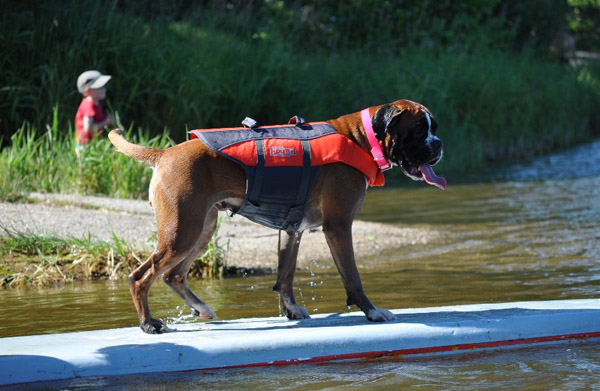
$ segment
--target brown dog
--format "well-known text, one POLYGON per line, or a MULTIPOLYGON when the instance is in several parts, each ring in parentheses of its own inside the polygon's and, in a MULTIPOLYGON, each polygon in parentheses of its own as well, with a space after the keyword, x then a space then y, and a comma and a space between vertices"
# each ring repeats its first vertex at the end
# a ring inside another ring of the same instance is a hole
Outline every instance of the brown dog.
MULTIPOLYGON (((147 148, 127 142, 119 129, 114 129, 108 136, 118 151, 154 166, 154 171, 150 187, 150 202, 156 215, 158 227, 158 244, 150 257, 129 276, 129 287, 140 321, 140 327, 147 333, 160 333, 168 330, 163 323, 151 316, 148 303, 148 292, 155 279, 162 275, 165 282, 189 305, 196 316, 205 319, 215 318, 215 313, 189 289, 186 280, 188 269, 210 240, 216 228, 218 210, 238 210, 244 199, 246 190, 246 173, 238 164, 219 155, 199 140, 191 140, 164 150, 147 148)), ((337 163, 322 166, 306 201, 300 224, 293 230, 279 232, 278 275, 274 290, 280 294, 286 316, 291 319, 310 318, 306 309, 296 304, 293 291, 293 284, 298 249, 303 231, 312 227, 321 226, 346 290, 348 305, 357 305, 370 321, 391 321, 395 317, 388 310, 377 308, 371 303, 364 292, 354 258, 351 227, 366 195, 365 175, 347 164, 337 163)), ((424 180, 439 187, 445 187, 445 180, 436 176, 430 168, 442 158, 442 143, 435 135, 438 125, 430 112, 422 105, 406 100, 399 100, 390 104, 369 108, 367 114, 384 155, 393 165, 401 166, 405 174, 415 180, 424 180)), ((367 152, 372 151, 360 113, 353 113, 327 122, 339 133, 351 140, 367 152)))

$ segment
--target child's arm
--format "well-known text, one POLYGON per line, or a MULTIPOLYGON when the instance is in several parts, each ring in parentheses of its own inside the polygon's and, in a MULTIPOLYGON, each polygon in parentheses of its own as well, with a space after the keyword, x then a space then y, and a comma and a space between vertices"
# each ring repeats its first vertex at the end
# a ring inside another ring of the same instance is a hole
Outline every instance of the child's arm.
POLYGON ((108 114, 104 120, 99 122, 94 122, 94 118, 90 116, 85 116, 83 119, 83 129, 87 132, 91 132, 101 130, 108 125, 113 125, 115 122, 114 118, 112 114, 108 114))

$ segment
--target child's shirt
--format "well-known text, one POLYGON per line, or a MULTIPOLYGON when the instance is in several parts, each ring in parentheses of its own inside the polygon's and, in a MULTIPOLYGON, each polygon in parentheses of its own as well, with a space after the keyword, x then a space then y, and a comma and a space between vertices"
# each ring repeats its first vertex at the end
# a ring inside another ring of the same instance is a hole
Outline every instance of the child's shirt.
POLYGON ((103 121, 105 117, 103 110, 100 104, 96 104, 93 100, 84 98, 81 103, 77 111, 75 119, 76 131, 76 140, 80 145, 87 144, 94 136, 94 132, 92 130, 85 132, 83 124, 84 117, 93 117, 94 124, 103 121))

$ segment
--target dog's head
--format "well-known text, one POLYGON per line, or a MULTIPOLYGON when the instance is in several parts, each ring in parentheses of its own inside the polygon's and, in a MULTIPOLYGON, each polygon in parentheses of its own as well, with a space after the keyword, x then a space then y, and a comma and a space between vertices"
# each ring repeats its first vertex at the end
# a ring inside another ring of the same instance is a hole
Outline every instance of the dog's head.
POLYGON ((430 184, 443 188, 446 186, 444 179, 435 176, 431 167, 439 162, 443 155, 443 143, 436 135, 438 125, 436 119, 427 108, 420 104, 406 100, 399 100, 389 104, 384 105, 378 109, 372 119, 373 128, 377 138, 383 142, 386 158, 393 164, 401 167, 405 175, 414 180, 425 180, 430 184))

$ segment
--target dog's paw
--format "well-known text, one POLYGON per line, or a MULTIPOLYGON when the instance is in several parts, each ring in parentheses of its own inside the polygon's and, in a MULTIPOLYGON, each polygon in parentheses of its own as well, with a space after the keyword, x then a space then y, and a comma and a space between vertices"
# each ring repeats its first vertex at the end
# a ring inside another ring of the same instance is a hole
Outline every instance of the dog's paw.
POLYGON ((391 321, 395 320, 395 316, 388 310, 379 308, 376 308, 369 310, 367 314, 366 315, 368 320, 375 322, 384 322, 391 321))
POLYGON ((140 323, 140 327, 145 333, 150 334, 161 334, 169 331, 169 330, 164 324, 161 320, 151 318, 151 319, 145 321, 140 323))
POLYGON ((198 307, 197 309, 197 306, 191 308, 191 309, 193 316, 197 317, 201 319, 215 319, 217 316, 214 312, 209 306, 205 305, 206 306, 198 307))
POLYGON ((288 319, 310 319, 310 316, 307 310, 303 307, 299 306, 295 304, 285 304, 284 307, 284 313, 288 319))

